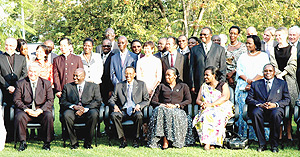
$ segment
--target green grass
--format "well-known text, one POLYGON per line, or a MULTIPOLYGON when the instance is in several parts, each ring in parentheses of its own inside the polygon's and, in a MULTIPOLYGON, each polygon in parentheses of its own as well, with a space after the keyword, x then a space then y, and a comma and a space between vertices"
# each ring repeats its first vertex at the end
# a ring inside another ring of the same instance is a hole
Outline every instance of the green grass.
MULTIPOLYGON (((71 150, 69 145, 69 141, 67 141, 67 147, 63 149, 63 142, 61 139, 61 125, 58 116, 59 116, 58 112, 59 110, 58 99, 55 99, 55 120, 54 124, 55 128, 55 132, 58 136, 51 144, 51 151, 45 151, 41 149, 43 142, 33 140, 27 141, 28 147, 24 152, 18 152, 14 147, 14 143, 6 143, 4 151, 0 152, 0 156, 129 156, 181 156, 299 156, 300 152, 297 148, 297 144, 290 146, 286 146, 284 150, 280 149, 279 153, 275 154, 268 150, 261 153, 258 153, 256 150, 258 146, 257 144, 251 144, 249 149, 243 150, 239 150, 217 149, 209 151, 204 151, 202 147, 198 146, 194 147, 187 147, 180 149, 175 148, 171 148, 166 150, 157 149, 153 149, 142 147, 135 149, 131 147, 132 142, 128 144, 130 145, 124 149, 119 149, 118 147, 119 143, 116 139, 112 141, 113 146, 108 146, 108 137, 102 137, 98 138, 98 148, 93 145, 94 149, 90 150, 83 149, 83 141, 80 141, 80 145, 79 149, 75 150, 71 150)), ((101 132, 104 128, 104 123, 101 123, 101 132)), ((297 129, 295 123, 293 123, 293 130, 297 129)), ((17 148, 19 145, 17 143, 17 148)))

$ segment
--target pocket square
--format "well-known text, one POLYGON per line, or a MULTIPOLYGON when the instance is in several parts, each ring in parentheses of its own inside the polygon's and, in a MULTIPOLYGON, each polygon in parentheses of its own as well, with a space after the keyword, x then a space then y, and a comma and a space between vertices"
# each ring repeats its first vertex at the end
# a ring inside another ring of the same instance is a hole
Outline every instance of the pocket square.
POLYGON ((277 92, 278 95, 280 93, 280 89, 278 89, 277 92))

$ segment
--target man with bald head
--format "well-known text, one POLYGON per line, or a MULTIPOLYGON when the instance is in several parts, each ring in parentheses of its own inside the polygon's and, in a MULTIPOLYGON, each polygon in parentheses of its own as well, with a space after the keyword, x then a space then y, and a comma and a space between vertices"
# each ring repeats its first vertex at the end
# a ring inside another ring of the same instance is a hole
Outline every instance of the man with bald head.
MULTIPOLYGON (((115 40, 116 35, 114 30, 111 28, 107 28, 105 31, 105 39, 109 39, 111 42, 111 46, 112 44, 111 50, 113 53, 117 52, 118 48, 119 50, 117 42, 115 40)), ((96 53, 98 53, 102 54, 103 52, 102 45, 98 45, 96 48, 96 53)))
POLYGON ((125 69, 127 66, 131 66, 136 67, 136 63, 138 58, 137 54, 136 54, 132 52, 127 49, 128 41, 126 37, 124 36, 122 36, 118 38, 118 42, 119 52, 114 55, 111 59, 110 72, 110 77, 112 82, 114 86, 118 83, 123 81, 126 80, 125 75, 125 69))
POLYGON ((167 38, 164 37, 164 38, 159 39, 157 46, 158 50, 158 52, 153 55, 156 57, 161 58, 168 54, 167 49, 166 51, 166 46, 167 38))
POLYGON ((88 149, 92 149, 91 143, 94 135, 94 130, 98 121, 100 104, 102 103, 99 86, 93 83, 85 81, 85 72, 83 68, 77 68, 73 74, 73 78, 74 82, 66 84, 63 89, 61 98, 60 99, 60 112, 63 116, 63 121, 61 122, 65 125, 69 135, 71 142, 71 149, 77 149, 79 146, 76 134, 74 128, 74 121, 81 121, 86 123, 86 131, 85 135, 84 148, 88 149))
POLYGON ((4 112, 4 120, 6 129, 8 134, 7 135, 7 141, 11 141, 13 138, 13 126, 11 122, 10 121, 10 107, 14 104, 13 101, 13 94, 15 90, 16 82, 21 79, 25 78, 27 75, 27 68, 26 61, 25 57, 17 54, 15 52, 17 45, 17 40, 14 38, 10 37, 5 40, 5 51, 4 53, 0 55, 0 86, 3 94, 4 100, 3 98, 3 103, 6 103, 7 105, 4 112))
POLYGON ((28 77, 17 82, 15 94, 13 99, 15 103, 15 127, 17 131, 20 142, 20 146, 18 151, 23 151, 27 148, 26 139, 26 129, 28 121, 38 121, 42 123, 41 133, 44 143, 43 150, 50 150, 50 142, 52 141, 54 132, 53 121, 53 115, 52 111, 54 100, 54 98, 51 86, 51 82, 47 80, 43 79, 39 77, 40 73, 40 69, 41 67, 37 64, 32 63, 28 68, 28 77))
POLYGON ((251 26, 247 28, 246 31, 247 36, 252 35, 257 35, 257 31, 255 27, 251 26))
POLYGON ((51 61, 51 64, 53 64, 53 59, 57 57, 58 55, 57 54, 52 52, 54 49, 54 42, 51 40, 47 40, 44 42, 44 46, 45 45, 51 48, 51 52, 52 53, 48 54, 48 61, 51 61))

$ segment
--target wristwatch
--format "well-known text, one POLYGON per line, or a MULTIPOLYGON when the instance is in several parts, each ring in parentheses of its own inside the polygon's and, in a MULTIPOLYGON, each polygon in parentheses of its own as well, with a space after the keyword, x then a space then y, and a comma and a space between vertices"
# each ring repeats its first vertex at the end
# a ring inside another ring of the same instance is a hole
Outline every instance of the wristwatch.
POLYGON ((175 104, 176 107, 179 108, 180 108, 180 105, 179 104, 175 104))

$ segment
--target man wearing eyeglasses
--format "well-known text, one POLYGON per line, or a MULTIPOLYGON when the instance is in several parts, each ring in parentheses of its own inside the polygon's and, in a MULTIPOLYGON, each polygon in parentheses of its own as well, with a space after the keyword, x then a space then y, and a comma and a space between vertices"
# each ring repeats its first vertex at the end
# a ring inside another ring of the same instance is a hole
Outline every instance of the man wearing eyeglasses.
POLYGON ((142 49, 142 44, 140 40, 134 39, 131 43, 131 48, 132 52, 138 55, 138 59, 139 59, 145 56, 145 55, 141 53, 142 49))
MULTIPOLYGON (((118 51, 115 50, 119 50, 117 42, 116 43, 115 38, 116 36, 114 30, 112 28, 108 28, 105 30, 105 34, 104 34, 106 39, 109 39, 111 42, 111 50, 113 53, 118 51)), ((103 52, 102 45, 98 45, 96 48, 96 53, 98 53, 102 54, 103 52)))
POLYGON ((194 46, 191 50, 190 63, 190 83, 191 91, 194 92, 198 93, 199 90, 204 80, 204 69, 209 66, 213 66, 217 67, 222 74, 221 79, 221 80, 225 81, 226 67, 225 51, 224 48, 219 45, 212 42, 212 32, 211 28, 207 27, 204 27, 201 31, 200 38, 202 42, 198 45, 194 46))

